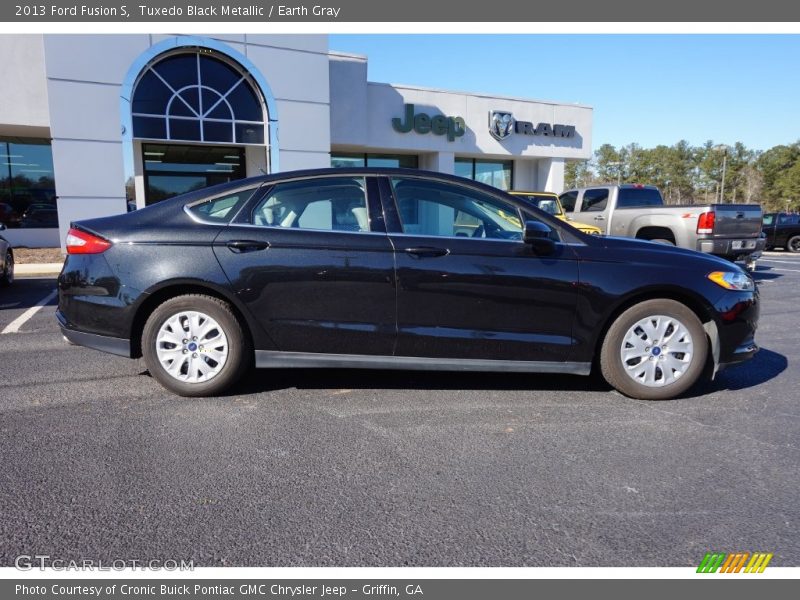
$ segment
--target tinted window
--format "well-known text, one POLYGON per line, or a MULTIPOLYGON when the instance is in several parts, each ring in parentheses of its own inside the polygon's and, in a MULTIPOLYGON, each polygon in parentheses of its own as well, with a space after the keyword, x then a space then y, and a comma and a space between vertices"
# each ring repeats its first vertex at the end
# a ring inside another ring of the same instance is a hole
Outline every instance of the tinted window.
POLYGON ((329 177, 279 184, 274 186, 253 211, 250 221, 256 225, 277 227, 335 231, 366 232, 370 230, 364 179, 349 177, 329 177))
POLYGON ((573 212, 577 201, 578 193, 577 191, 571 191, 563 194, 559 197, 562 207, 565 212, 573 212))
POLYGON ((46 140, 12 138, 7 140, 0 139, 0 222, 10 228, 53 228, 58 226, 53 166, 50 142, 46 140))
POLYGON ((581 209, 583 211, 602 211, 606 209, 609 193, 609 189, 588 189, 584 193, 581 209))
POLYGON ((402 179, 392 179, 392 183, 404 233, 418 235, 450 237, 462 237, 521 240, 521 220, 516 207, 493 197, 464 187, 446 183, 427 181, 412 178, 402 179))
POLYGON ((620 208, 650 206, 658 206, 663 205, 663 200, 658 189, 650 188, 620 188, 618 198, 617 207, 620 208))
POLYGON ((551 215, 559 215, 560 213, 557 201, 555 198, 550 196, 536 195, 522 195, 521 197, 526 199, 530 204, 551 215))
POLYGON ((251 196, 257 188, 253 187, 238 191, 234 193, 218 197, 202 203, 190 206, 189 210, 203 220, 224 223, 230 222, 230 221, 240 208, 251 196))

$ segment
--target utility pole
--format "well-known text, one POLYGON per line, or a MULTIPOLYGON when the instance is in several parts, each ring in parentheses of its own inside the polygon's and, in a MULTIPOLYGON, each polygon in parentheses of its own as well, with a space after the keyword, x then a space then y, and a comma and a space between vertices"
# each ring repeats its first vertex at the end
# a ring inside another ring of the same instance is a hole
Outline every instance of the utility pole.
POLYGON ((723 153, 723 160, 721 181, 720 190, 719 203, 724 203, 724 191, 725 185, 726 167, 726 163, 728 148, 728 146, 720 144, 722 145, 715 146, 717 150, 721 150, 723 153))

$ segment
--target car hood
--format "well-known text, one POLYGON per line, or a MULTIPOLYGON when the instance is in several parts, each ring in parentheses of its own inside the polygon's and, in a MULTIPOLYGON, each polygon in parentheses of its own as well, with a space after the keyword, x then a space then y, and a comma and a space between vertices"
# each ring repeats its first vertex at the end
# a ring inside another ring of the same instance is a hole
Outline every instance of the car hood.
POLYGON ((738 265, 722 258, 701 252, 660 243, 636 239, 608 236, 596 240, 609 250, 625 252, 630 259, 640 262, 647 262, 652 261, 660 264, 671 263, 676 267, 681 264, 692 263, 699 267, 712 269, 733 271, 742 270, 738 265))

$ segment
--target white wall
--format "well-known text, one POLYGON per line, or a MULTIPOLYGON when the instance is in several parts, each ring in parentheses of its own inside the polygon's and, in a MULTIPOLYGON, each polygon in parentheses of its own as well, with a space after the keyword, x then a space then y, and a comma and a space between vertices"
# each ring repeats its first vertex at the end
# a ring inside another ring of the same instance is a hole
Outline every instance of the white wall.
POLYGON ((13 126, 49 128, 49 121, 43 41, 43 35, 36 35, 0 35, 0 80, 2 84, 2 102, 0 102, 0 134, 23 135, 11 132, 13 126))

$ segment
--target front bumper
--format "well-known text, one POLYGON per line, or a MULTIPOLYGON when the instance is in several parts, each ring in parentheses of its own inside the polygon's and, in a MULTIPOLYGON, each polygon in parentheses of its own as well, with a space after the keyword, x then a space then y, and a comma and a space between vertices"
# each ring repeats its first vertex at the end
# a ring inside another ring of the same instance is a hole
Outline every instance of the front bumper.
POLYGON ((66 318, 60 311, 56 311, 56 315, 62 334, 66 340, 73 344, 121 356, 127 357, 131 357, 130 339, 117 338, 79 331, 71 328, 68 323, 66 318))

